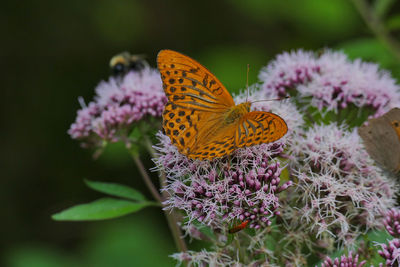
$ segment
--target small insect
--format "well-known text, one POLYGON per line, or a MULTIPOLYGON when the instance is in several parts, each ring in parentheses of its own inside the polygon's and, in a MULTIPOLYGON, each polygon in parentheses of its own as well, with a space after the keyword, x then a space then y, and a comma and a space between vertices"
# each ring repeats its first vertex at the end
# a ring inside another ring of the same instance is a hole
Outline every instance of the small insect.
POLYGON ((177 52, 169 50, 163 50, 158 53, 157 61, 165 92, 168 100, 163 113, 163 129, 166 135, 170 137, 171 141, 181 153, 192 159, 210 160, 229 155, 238 148, 273 142, 284 136, 288 129, 285 121, 277 115, 269 112, 259 111, 250 111, 251 102, 247 102, 236 105, 228 91, 216 77, 202 65, 189 57, 177 52))
POLYGON ((112 57, 109 64, 112 71, 113 75, 117 76, 119 75, 123 75, 130 71, 140 71, 145 68, 149 66, 147 62, 144 58, 144 55, 132 55, 128 52, 123 52, 121 53, 116 55, 112 57))
POLYGON ((240 224, 235 226, 228 230, 229 233, 232 234, 240 231, 246 228, 248 223, 249 223, 249 220, 247 220, 245 221, 240 224))
POLYGON ((368 124, 361 126, 358 130, 358 132, 363 141, 367 151, 372 158, 386 169, 392 172, 396 173, 400 171, 400 108, 394 108, 380 117, 368 120, 368 124))

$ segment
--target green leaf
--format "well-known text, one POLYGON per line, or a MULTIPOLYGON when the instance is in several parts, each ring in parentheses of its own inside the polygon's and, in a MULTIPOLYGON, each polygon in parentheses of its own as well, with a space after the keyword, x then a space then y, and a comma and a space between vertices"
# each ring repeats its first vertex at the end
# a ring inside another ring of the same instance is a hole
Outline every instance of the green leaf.
POLYGON ((77 205, 55 214, 51 218, 58 221, 88 221, 109 219, 118 217, 126 215, 131 213, 136 212, 148 206, 157 205, 152 202, 141 202, 137 203, 125 200, 110 198, 104 198, 97 200, 90 203, 77 205))
POLYGON ((146 201, 146 199, 144 195, 138 191, 128 186, 115 183, 111 183, 94 181, 87 180, 85 179, 84 181, 88 187, 99 192, 100 192, 114 196, 125 198, 138 201, 146 201))

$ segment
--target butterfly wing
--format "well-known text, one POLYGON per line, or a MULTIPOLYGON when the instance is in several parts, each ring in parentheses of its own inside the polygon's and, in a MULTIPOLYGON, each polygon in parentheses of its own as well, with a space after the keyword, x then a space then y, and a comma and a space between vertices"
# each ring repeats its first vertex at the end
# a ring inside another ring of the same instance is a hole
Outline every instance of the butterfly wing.
POLYGON ((187 108, 212 112, 219 110, 225 110, 235 104, 231 96, 227 90, 217 78, 201 64, 187 56, 177 52, 169 50, 163 50, 159 52, 157 59, 158 66, 163 82, 164 89, 169 101, 187 108))
POLYGON ((230 94, 218 79, 214 75, 198 62, 180 53, 169 50, 163 50, 159 52, 157 59, 158 67, 161 74, 164 90, 168 98, 168 102, 163 113, 163 126, 165 133, 169 136, 180 152, 186 155, 191 154, 191 150, 200 143, 205 141, 205 137, 216 131, 212 128, 219 124, 223 118, 223 114, 231 107, 234 106, 234 102, 230 94))
POLYGON ((364 125, 359 128, 358 132, 364 142, 365 147, 370 156, 377 162, 391 171, 396 172, 400 170, 400 109, 396 108, 378 118, 368 120, 368 125, 364 125))
POLYGON ((238 148, 247 146, 251 146, 263 143, 268 143, 276 141, 285 135, 288 129, 284 120, 276 114, 260 111, 254 111, 246 114, 236 123, 229 124, 224 126, 214 126, 215 131, 207 137, 207 142, 201 143, 192 150, 189 156, 192 158, 207 159, 211 160, 211 159, 228 155, 238 148))
POLYGON ((235 144, 235 124, 223 126, 222 127, 220 122, 219 124, 211 127, 212 131, 208 132, 206 137, 202 139, 207 141, 197 142, 190 150, 188 156, 194 159, 206 159, 211 160, 215 158, 223 157, 232 153, 237 147, 235 144))
POLYGON ((284 136, 287 132, 288 128, 286 122, 282 118, 275 114, 269 112, 259 111, 254 111, 248 113, 243 116, 239 122, 236 127, 235 138, 235 142, 237 147, 242 147, 255 145, 263 143, 270 143, 275 141, 279 139, 284 136))

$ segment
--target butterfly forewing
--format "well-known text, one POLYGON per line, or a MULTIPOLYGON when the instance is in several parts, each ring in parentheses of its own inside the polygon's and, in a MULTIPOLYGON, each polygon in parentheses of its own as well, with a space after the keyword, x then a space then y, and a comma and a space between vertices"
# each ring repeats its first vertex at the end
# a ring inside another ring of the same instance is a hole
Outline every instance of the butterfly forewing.
POLYGON ((202 111, 213 112, 224 112, 228 107, 234 106, 234 102, 230 94, 218 79, 214 75, 198 62, 184 55, 174 51, 168 50, 161 50, 158 55, 158 67, 163 81, 164 89, 169 101, 186 108, 202 111))

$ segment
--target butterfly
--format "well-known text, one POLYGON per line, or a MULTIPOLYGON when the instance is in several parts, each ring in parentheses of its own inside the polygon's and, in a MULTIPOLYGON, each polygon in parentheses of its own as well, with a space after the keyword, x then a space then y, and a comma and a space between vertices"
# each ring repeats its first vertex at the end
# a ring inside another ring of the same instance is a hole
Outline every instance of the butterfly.
POLYGON ((362 126, 357 130, 364 143, 366 149, 370 156, 378 163, 388 170, 395 173, 400 171, 400 108, 394 108, 380 117, 368 120, 368 124, 362 126))
POLYGON ((251 103, 247 102, 235 105, 233 98, 222 84, 209 70, 193 59, 180 53, 170 50, 161 50, 157 57, 157 62, 163 83, 163 87, 168 100, 163 113, 163 130, 177 148, 179 152, 192 159, 210 160, 228 155, 238 148, 251 146, 257 144, 274 142, 284 136, 288 129, 285 121, 276 114, 262 111, 250 111, 251 103))

